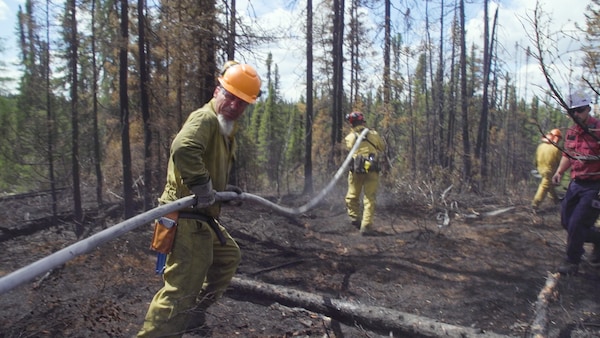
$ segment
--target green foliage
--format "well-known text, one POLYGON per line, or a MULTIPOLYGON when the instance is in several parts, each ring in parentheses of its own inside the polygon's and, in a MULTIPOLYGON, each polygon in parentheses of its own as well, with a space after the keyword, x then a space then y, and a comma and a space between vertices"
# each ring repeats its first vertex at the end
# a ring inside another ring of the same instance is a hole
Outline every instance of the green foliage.
MULTIPOLYGON (((351 19, 352 29, 346 30, 347 41, 354 49, 343 56, 350 78, 344 78, 345 98, 340 107, 363 110, 368 124, 382 135, 387 145, 385 180, 426 178, 443 187, 450 184, 473 186, 460 178, 477 178, 463 167, 465 157, 476 161, 467 146, 476 137, 482 104, 482 50, 474 43, 467 52, 467 91, 464 98, 460 90, 458 23, 453 22, 452 46, 436 46, 431 42, 413 43, 407 10, 405 33, 391 32, 389 89, 369 82, 382 74, 365 74, 365 67, 380 60, 379 50, 370 55, 363 49, 363 15, 354 15, 351 19), (444 68, 439 70, 434 55, 437 48, 451 52, 444 56, 444 68), (464 121, 461 109, 464 101, 467 110, 464 121), (383 94, 387 89, 390 94, 388 103, 383 94)), ((224 5, 207 0, 159 3, 160 10, 147 13, 150 83, 140 84, 135 27, 138 23, 136 12, 131 11, 128 80, 133 176, 139 177, 146 163, 151 162, 157 180, 163 179, 171 140, 191 111, 208 101, 216 83, 216 66, 230 55, 222 49, 230 32, 236 36, 236 56, 247 58, 246 50, 264 48, 257 43, 274 38, 252 31, 250 26, 242 26, 245 31, 229 32, 224 5), (150 86, 151 125, 144 126, 139 116, 139 90, 142 85, 150 86), (145 158, 143 145, 146 126, 152 130, 152 158, 145 158)), ((278 66, 270 54, 265 62, 269 71, 262 75, 264 94, 256 105, 250 106, 240 121, 235 175, 246 190, 287 192, 299 191, 303 185, 303 167, 307 156, 312 156, 314 183, 328 181, 334 173, 332 165, 340 165, 346 153, 342 144, 331 144, 332 115, 341 116, 350 111, 331 112, 332 103, 331 38, 333 34, 330 16, 315 17, 315 35, 320 36, 313 46, 316 52, 313 128, 306 131, 304 102, 285 102, 281 96, 278 66), (305 137, 310 132, 313 154, 305 154, 305 137)), ((19 95, 11 96, 0 90, 0 130, 4 136, 0 141, 0 189, 27 190, 48 186, 49 158, 57 161, 54 171, 58 185, 69 184, 71 139, 70 102, 65 97, 70 85, 64 74, 65 54, 62 43, 44 41, 45 29, 37 16, 41 6, 29 1, 22 16, 20 48, 25 72, 20 80, 19 95)), ((93 180, 94 138, 100 138, 102 165, 108 190, 120 191, 122 168, 118 91, 120 32, 117 1, 96 1, 93 37, 91 28, 91 1, 80 2, 81 18, 79 68, 80 164, 85 181, 93 180), (94 98, 98 100, 99 131, 97 136, 92 124, 94 98), (98 89, 94 89, 94 70, 98 72, 98 89)), ((518 96, 517 83, 499 65, 494 84, 490 87, 489 136, 489 161, 491 186, 500 191, 523 180, 531 168, 531 159, 541 131, 567 127, 570 122, 550 97, 535 97, 528 102, 518 96)), ((597 75, 598 12, 590 11, 588 19, 587 65, 591 76, 597 75)), ((70 36, 64 31, 57 35, 64 40, 70 36)), ((592 6, 597 9, 600 1, 592 0, 592 6)))
POLYGON ((293 153, 289 147, 298 147, 296 124, 292 122, 297 118, 297 110, 292 109, 292 105, 286 104, 279 99, 278 92, 278 71, 276 65, 274 72, 269 71, 272 66, 270 57, 267 61, 268 72, 266 79, 267 87, 266 98, 255 106, 249 114, 249 127, 242 131, 241 139, 255 145, 246 150, 252 149, 254 155, 252 160, 256 164, 250 165, 249 161, 244 161, 245 169, 253 168, 254 177, 259 183, 260 188, 264 187, 270 190, 276 188, 278 192, 283 183, 282 181, 289 165, 286 160, 288 155, 293 153))
POLYGON ((0 98, 0 134, 3 136, 0 139, 0 191, 5 192, 10 192, 19 191, 18 182, 20 182, 24 167, 14 160, 16 156, 14 152, 14 143, 17 131, 14 128, 15 122, 17 115, 17 99, 13 97, 2 95, 0 98))

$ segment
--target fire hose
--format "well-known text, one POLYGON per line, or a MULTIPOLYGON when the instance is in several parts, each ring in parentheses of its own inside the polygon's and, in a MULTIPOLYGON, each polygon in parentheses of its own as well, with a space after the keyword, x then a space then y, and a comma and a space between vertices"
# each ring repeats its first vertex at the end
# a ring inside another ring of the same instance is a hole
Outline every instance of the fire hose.
MULTIPOLYGON (((78 256, 88 253, 97 247, 142 225, 152 223, 155 219, 172 212, 196 205, 195 196, 191 195, 167 204, 162 205, 135 216, 73 244, 0 278, 0 294, 7 292, 18 286, 30 281, 78 256)), ((369 129, 365 128, 361 133, 345 160, 327 186, 316 196, 303 206, 297 207, 286 207, 278 205, 262 197, 248 193, 224 192, 217 192, 215 198, 216 202, 221 202, 234 200, 251 201, 265 206, 283 215, 291 217, 300 215, 315 207, 327 194, 346 171, 355 152, 369 129)))

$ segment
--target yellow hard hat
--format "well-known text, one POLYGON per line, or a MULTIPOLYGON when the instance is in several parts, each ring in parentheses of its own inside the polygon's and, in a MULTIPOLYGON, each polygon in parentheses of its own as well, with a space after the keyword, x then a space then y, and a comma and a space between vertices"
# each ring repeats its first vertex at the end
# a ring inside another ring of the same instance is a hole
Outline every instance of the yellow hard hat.
POLYGON ((255 69, 251 66, 247 64, 233 63, 234 64, 228 66, 218 80, 221 86, 226 90, 244 101, 251 104, 255 103, 260 94, 261 81, 255 69))

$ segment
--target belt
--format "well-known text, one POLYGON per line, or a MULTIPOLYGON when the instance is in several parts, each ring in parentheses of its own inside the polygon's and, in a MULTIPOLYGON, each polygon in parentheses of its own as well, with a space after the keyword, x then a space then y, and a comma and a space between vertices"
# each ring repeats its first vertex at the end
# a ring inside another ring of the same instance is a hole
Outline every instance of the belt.
POLYGON ((179 219, 194 219, 203 221, 207 223, 215 233, 223 247, 226 243, 226 239, 220 229, 216 219, 210 216, 192 212, 179 212, 179 219))
POLYGON ((593 185, 600 184, 600 179, 584 179, 577 178, 573 179, 573 181, 581 185, 593 185))

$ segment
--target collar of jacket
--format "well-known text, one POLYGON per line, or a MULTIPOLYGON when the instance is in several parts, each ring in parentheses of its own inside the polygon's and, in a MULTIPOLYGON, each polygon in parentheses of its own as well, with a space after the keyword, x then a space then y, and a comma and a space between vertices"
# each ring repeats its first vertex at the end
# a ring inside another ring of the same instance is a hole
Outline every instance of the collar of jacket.
POLYGON ((367 127, 363 124, 362 124, 360 125, 359 125, 352 127, 352 131, 355 132, 359 133, 364 129, 367 127))

